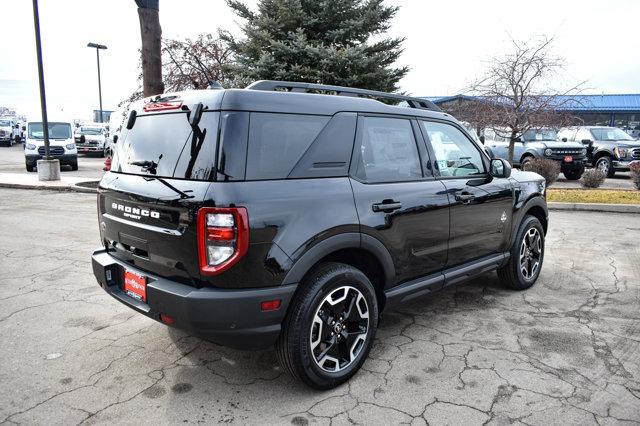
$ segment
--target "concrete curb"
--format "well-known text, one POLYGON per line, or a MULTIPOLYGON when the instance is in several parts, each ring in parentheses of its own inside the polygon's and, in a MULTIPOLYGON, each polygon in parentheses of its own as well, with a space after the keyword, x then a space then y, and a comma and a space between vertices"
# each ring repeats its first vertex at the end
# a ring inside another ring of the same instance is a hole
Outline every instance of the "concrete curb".
POLYGON ((547 205, 549 210, 562 211, 587 211, 600 212, 623 213, 633 213, 640 214, 640 204, 636 205, 632 204, 610 204, 588 203, 572 203, 550 202, 547 205))
POLYGON ((81 187, 76 185, 68 186, 54 186, 46 185, 24 184, 8 183, 0 182, 0 188, 24 189, 37 190, 46 190, 62 192, 74 192, 94 194, 98 191, 96 189, 90 188, 81 187))

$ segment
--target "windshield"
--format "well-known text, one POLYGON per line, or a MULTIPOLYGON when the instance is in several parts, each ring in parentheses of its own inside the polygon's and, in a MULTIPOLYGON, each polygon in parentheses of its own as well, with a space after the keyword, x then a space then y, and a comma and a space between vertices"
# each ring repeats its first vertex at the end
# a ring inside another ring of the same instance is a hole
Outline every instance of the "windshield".
MULTIPOLYGON (((49 134, 49 138, 54 139, 71 139, 71 126, 69 123, 57 122, 49 122, 48 125, 49 134)), ((28 138, 35 139, 43 139, 44 137, 43 126, 41 122, 35 122, 33 123, 29 123, 28 128, 28 138)))
POLYGON ((97 128, 81 127, 77 133, 87 135, 99 135, 103 133, 103 129, 101 128, 97 128))
POLYGON ((178 113, 166 113, 138 116, 131 131, 123 128, 122 141, 114 145, 115 149, 112 161, 111 171, 117 173, 123 173, 150 176, 202 180, 209 180, 214 166, 219 112, 204 112, 198 127, 206 133, 201 146, 189 173, 189 164, 191 160, 192 130, 188 122, 186 111, 178 113))
POLYGON ((523 133, 523 141, 557 141, 557 133, 555 130, 547 129, 541 129, 539 130, 529 130, 523 133))
POLYGON ((594 139, 600 141, 615 141, 624 140, 633 141, 634 139, 629 135, 625 132, 620 129, 616 128, 594 128, 596 129, 591 129, 594 139))
POLYGON ((11 122, 7 120, 0 120, 0 126, 4 127, 7 126, 11 126, 11 122))

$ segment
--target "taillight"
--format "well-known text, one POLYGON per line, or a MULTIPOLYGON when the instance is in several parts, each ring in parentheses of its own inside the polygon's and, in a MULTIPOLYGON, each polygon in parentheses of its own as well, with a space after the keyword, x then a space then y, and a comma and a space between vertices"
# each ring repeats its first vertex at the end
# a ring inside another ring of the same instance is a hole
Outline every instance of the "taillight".
POLYGON ((239 260, 247 252, 249 243, 249 230, 248 215, 246 209, 242 207, 224 208, 205 208, 198 209, 197 225, 199 260, 201 273, 205 275, 215 275, 225 271, 239 260))

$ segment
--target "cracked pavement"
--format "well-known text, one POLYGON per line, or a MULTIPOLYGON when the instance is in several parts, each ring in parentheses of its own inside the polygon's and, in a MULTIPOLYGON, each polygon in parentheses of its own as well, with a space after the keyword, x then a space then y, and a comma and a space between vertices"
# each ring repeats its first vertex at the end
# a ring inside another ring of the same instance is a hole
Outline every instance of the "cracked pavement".
POLYGON ((163 325, 138 314, 111 298, 97 285, 91 271, 89 253, 99 245, 94 196, 85 194, 0 189, 0 422, 11 424, 147 423, 162 424, 186 423, 397 424, 640 424, 640 218, 636 215, 571 212, 551 212, 545 262, 539 282, 527 292, 514 292, 501 287, 494 272, 382 315, 375 345, 363 368, 350 382, 328 392, 315 392, 285 375, 272 352, 242 352, 214 345, 163 325))

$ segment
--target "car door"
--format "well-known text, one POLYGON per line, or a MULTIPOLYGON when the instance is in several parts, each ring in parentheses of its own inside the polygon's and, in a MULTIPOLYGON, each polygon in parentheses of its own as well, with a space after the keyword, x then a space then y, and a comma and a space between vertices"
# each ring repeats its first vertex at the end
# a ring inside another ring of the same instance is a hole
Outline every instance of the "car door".
POLYGON ((425 144, 423 143, 417 123, 407 118, 363 115, 359 117, 352 163, 350 172, 354 196, 362 233, 373 237, 382 242, 391 255, 396 271, 396 280, 388 286, 442 270, 446 262, 449 225, 448 198, 444 184, 434 178, 430 170, 422 166, 430 164, 425 144))
POLYGON ((423 132, 432 162, 432 169, 437 178, 446 188, 450 205, 450 236, 446 267, 455 266, 471 260, 492 254, 507 251, 510 243, 510 235, 513 207, 513 192, 511 182, 507 179, 491 177, 488 172, 488 158, 482 154, 481 150, 459 127, 447 122, 420 120, 420 127, 423 132))

